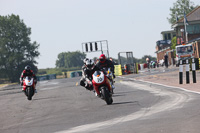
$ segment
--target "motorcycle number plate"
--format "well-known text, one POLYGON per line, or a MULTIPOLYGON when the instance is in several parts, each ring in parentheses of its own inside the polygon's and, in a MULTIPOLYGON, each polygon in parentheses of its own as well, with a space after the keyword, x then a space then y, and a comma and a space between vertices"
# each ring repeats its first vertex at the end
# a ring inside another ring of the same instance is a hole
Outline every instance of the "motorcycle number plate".
POLYGON ((98 77, 93 77, 93 80, 97 83, 102 83, 104 81, 104 77, 102 76, 98 77))
POLYGON ((97 82, 102 82, 104 80, 100 77, 96 79, 99 81, 97 82))

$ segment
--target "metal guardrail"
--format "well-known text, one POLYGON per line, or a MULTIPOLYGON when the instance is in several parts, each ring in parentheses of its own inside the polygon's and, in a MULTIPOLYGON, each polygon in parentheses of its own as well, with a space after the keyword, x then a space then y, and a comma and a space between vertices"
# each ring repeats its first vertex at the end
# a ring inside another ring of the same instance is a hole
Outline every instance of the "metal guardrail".
POLYGON ((42 81, 47 80, 56 79, 56 74, 51 74, 49 75, 37 76, 37 81, 42 81))

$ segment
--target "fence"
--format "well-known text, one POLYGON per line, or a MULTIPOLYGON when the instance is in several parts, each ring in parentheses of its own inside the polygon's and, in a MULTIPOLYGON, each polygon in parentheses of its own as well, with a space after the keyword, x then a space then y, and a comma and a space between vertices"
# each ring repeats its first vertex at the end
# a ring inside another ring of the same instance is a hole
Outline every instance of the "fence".
POLYGON ((51 74, 49 75, 37 76, 37 81, 41 81, 46 80, 56 79, 56 74, 51 74))

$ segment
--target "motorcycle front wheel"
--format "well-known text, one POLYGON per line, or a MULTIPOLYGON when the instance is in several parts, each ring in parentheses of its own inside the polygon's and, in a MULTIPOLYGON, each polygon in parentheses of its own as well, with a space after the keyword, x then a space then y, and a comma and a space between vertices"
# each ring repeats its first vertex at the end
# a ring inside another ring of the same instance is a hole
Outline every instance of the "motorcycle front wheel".
POLYGON ((102 95, 108 106, 109 105, 113 103, 113 100, 108 89, 109 88, 103 87, 102 86, 101 91, 102 95))
POLYGON ((27 92, 27 98, 28 100, 32 100, 33 93, 34 93, 32 88, 30 87, 28 87, 26 88, 27 92))

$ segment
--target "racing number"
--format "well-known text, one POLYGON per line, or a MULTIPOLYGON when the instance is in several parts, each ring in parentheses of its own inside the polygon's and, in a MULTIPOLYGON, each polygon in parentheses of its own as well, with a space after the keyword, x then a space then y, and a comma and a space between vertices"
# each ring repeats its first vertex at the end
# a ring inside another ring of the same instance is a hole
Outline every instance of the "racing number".
POLYGON ((98 79, 98 82, 101 82, 103 80, 100 76, 98 79))

